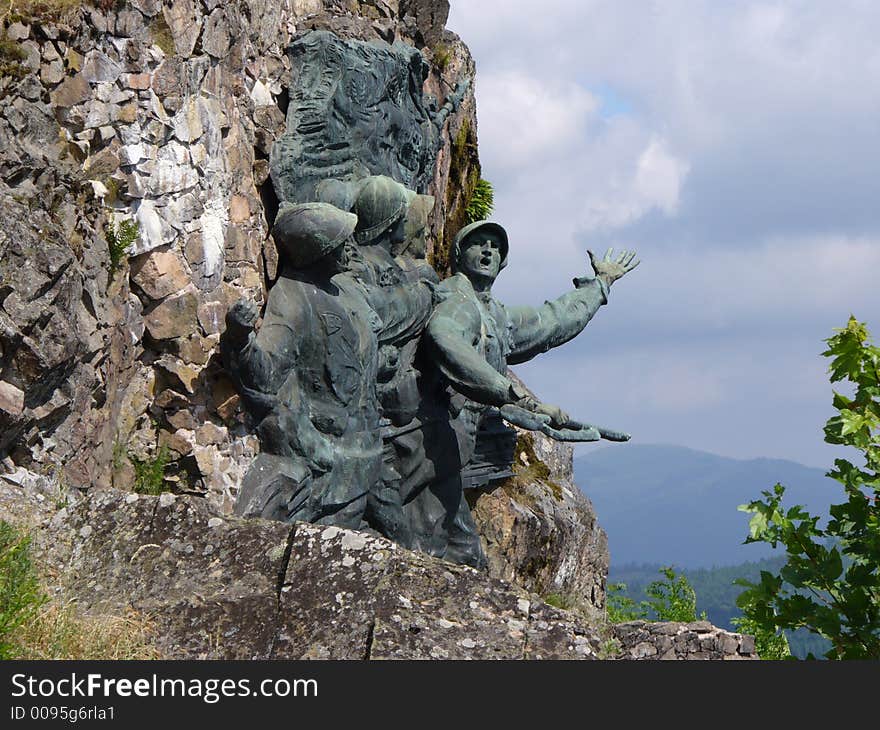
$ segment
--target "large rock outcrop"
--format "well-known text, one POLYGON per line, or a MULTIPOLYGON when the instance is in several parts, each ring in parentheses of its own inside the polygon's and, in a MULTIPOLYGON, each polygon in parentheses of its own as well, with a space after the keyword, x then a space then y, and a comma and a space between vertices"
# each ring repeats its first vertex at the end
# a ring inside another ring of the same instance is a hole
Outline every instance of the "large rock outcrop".
MULTIPOLYGON (((227 4, 138 0, 106 9, 85 5, 65 14, 17 20, 6 30, 18 40, 26 56, 7 65, 17 71, 0 79, 4 103, 0 116, 0 215, 9 222, 0 233, 0 454, 8 471, 18 466, 59 475, 71 487, 134 486, 139 468, 160 462, 168 488, 201 495, 222 512, 230 511, 242 476, 260 446, 245 426, 234 389, 221 370, 217 351, 227 305, 241 296, 262 300, 275 274, 276 253, 269 229, 277 199, 268 178, 270 148, 283 134, 292 63, 284 51, 299 32, 327 29, 345 39, 404 42, 421 51, 430 69, 423 93, 442 105, 453 88, 465 94, 444 119, 436 165, 426 191, 437 199, 429 245, 438 271, 446 267, 449 238, 461 222, 469 188, 479 176, 472 62, 465 46, 444 28, 449 4, 442 0, 347 2, 304 0, 279 6, 257 1, 227 4), (127 257, 115 261, 106 230, 129 218, 141 227, 127 257)), ((475 507, 495 576, 517 582, 541 595, 560 594, 573 604, 603 608, 607 553, 590 506, 570 481, 570 449, 534 442, 553 477, 520 477, 493 493, 480 496, 475 507)))
POLYGON ((491 575, 523 586, 529 590, 563 605, 596 617, 604 615, 609 556, 606 533, 600 527, 591 503, 572 481, 572 447, 536 433, 519 432, 513 468, 515 475, 494 490, 471 497, 474 517, 479 528, 491 575))
POLYGON ((150 617, 155 630, 153 639, 162 656, 170 658, 249 659, 257 658, 374 659, 637 659, 754 658, 749 640, 704 624, 628 624, 611 630, 581 614, 551 607, 530 591, 466 567, 412 552, 382 538, 334 527, 238 519, 221 514, 204 499, 167 493, 153 498, 112 489, 98 491, 65 504, 64 495, 50 480, 21 471, 0 477, 0 518, 29 525, 43 572, 54 577, 54 596, 94 615, 118 614, 132 609, 150 617))

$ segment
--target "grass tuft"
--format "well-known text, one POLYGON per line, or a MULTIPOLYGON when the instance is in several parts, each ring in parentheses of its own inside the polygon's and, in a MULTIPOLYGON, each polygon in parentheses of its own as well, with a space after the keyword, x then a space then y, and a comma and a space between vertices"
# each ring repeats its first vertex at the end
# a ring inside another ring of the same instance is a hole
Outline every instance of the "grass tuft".
POLYGON ((15 635, 18 630, 32 619, 47 599, 41 589, 31 553, 31 539, 26 533, 0 519, 0 659, 14 658, 16 654, 15 635))
POLYGON ((134 468, 135 476, 134 491, 140 494, 151 495, 158 495, 169 490, 165 489, 165 472, 170 460, 170 452, 168 446, 163 443, 159 448, 154 458, 141 460, 129 454, 129 458, 134 468))
POLYGON ((53 603, 47 605, 22 626, 16 636, 16 658, 31 660, 149 660, 162 658, 151 642, 155 630, 152 622, 141 614, 131 611, 121 615, 91 615, 78 613, 74 604, 59 605, 53 603))

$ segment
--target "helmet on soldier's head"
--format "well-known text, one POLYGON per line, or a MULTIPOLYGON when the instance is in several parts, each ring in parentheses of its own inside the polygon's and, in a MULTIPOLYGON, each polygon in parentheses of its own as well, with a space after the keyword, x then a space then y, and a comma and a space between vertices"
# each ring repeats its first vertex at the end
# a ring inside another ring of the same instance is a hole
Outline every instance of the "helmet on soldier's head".
POLYGON ((357 195, 352 210, 358 217, 358 226, 354 236, 359 243, 365 244, 377 238, 401 220, 405 214, 416 193, 387 176, 378 175, 367 178, 357 195))
POLYGON ((363 181, 359 180, 345 180, 331 178, 322 180, 315 186, 315 201, 329 203, 345 211, 351 211, 363 181))
POLYGON ((342 210, 328 203, 319 202, 300 204, 283 202, 273 225, 272 233, 279 251, 280 258, 299 268, 312 264, 340 246, 351 236, 357 224, 357 216, 342 210))
POLYGON ((470 236, 478 231, 484 230, 495 234, 499 239, 501 258, 499 270, 503 269, 507 264, 509 248, 508 236, 505 229, 499 224, 485 220, 481 220, 470 224, 460 229, 453 240, 452 263, 453 272, 458 270, 458 263, 461 253, 466 246, 466 241, 470 236))

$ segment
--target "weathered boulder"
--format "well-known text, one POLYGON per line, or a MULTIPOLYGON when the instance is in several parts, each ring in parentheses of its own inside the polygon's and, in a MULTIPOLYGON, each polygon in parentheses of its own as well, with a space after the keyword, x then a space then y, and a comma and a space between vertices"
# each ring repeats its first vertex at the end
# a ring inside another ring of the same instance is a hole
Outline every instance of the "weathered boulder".
POLYGON ((177 658, 323 658, 346 659, 385 658, 597 658, 602 642, 598 631, 571 615, 545 605, 534 595, 471 569, 405 550, 388 540, 334 527, 221 517, 204 499, 166 494, 154 498, 112 490, 98 493, 70 509, 59 512, 43 527, 48 536, 38 544, 69 545, 66 558, 54 553, 53 561, 66 563, 65 592, 87 611, 103 613, 132 608, 153 617, 158 629, 156 641, 166 656, 177 658))
POLYGON ((175 495, 146 496, 110 489, 69 501, 54 480, 21 470, 0 477, 0 518, 29 529, 41 568, 56 601, 71 601, 88 614, 118 615, 130 609, 149 617, 155 627, 154 642, 162 655, 171 658, 249 659, 256 658, 409 659, 609 659, 674 658, 695 659, 753 657, 748 638, 724 632, 706 624, 625 624, 612 631, 600 621, 553 607, 522 588, 469 568, 415 553, 370 534, 318 525, 240 519, 222 515, 203 498, 175 495))
POLYGON ((562 606, 580 611, 591 617, 604 617, 609 556, 606 534, 599 525, 593 506, 572 480, 572 445, 554 441, 540 433, 519 431, 513 466, 514 476, 491 491, 471 495, 469 500, 488 560, 490 575, 515 583, 562 606))

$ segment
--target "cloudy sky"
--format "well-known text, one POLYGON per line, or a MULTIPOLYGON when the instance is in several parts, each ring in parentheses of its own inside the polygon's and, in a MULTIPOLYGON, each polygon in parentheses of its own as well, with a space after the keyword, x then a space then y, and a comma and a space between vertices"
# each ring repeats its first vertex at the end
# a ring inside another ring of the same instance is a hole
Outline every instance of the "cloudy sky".
POLYGON ((827 468, 835 452, 822 442, 822 426, 832 412, 823 341, 853 313, 880 335, 880 46, 876 42, 880 5, 872 0, 735 1, 701 0, 453 0, 448 26, 468 44, 477 63, 476 89, 481 161, 497 195, 495 216, 511 234, 511 261, 494 288, 499 299, 510 304, 537 304, 570 288, 572 276, 589 272, 586 249, 602 252, 610 246, 638 249, 642 265, 614 286, 609 303, 578 339, 516 370, 539 395, 586 420, 631 431, 634 443, 674 443, 733 457, 781 457, 827 468))

